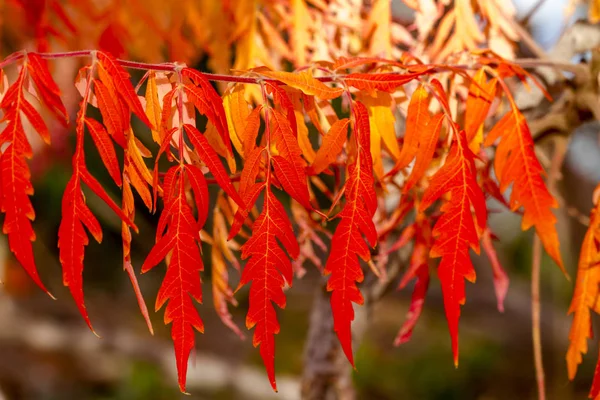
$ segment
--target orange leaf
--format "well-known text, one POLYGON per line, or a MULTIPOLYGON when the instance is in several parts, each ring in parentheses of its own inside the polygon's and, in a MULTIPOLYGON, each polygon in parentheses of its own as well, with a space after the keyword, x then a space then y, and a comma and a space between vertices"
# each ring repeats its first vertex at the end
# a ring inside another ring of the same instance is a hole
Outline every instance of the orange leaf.
POLYGON ((98 59, 103 67, 110 76, 114 85, 116 91, 120 97, 128 106, 131 111, 143 122, 149 127, 153 127, 146 114, 134 89, 132 84, 129 79, 129 75, 121 66, 115 58, 107 53, 101 52, 97 52, 98 59))
POLYGON ((388 174, 391 175, 408 166, 415 157, 419 151, 420 137, 421 133, 427 131, 427 127, 431 120, 430 114, 428 110, 429 106, 430 96, 424 86, 420 85, 413 93, 408 108, 406 120, 406 129, 404 137, 404 141, 397 161, 394 167, 388 174))
POLYGON ((436 150, 442 124, 445 118, 444 114, 440 113, 431 118, 425 129, 419 133, 419 148, 416 154, 416 160, 409 177, 403 189, 404 194, 421 179, 425 174, 430 165, 436 150))
POLYGON ((511 210, 516 211, 523 205, 524 211, 522 223, 522 229, 527 230, 533 225, 547 252, 566 275, 560 254, 558 237, 555 225, 556 219, 550 208, 556 208, 558 204, 546 187, 542 177, 544 171, 535 154, 533 140, 529 129, 524 117, 514 104, 511 104, 512 109, 492 128, 483 145, 489 146, 499 138, 501 139, 497 147, 494 162, 494 169, 500 183, 500 190, 504 192, 512 184, 512 191, 510 199, 511 210))
POLYGON ((495 95, 496 85, 496 78, 487 81, 485 70, 482 68, 477 71, 469 88, 468 96, 466 101, 465 120, 465 130, 467 135, 467 139, 469 143, 475 138, 477 132, 482 125, 488 113, 495 95))
POLYGON ((590 213, 590 224, 582 243, 574 292, 568 314, 574 314, 574 316, 569 335, 570 344, 566 354, 569 380, 574 379, 578 366, 582 361, 582 355, 587 353, 588 349, 587 339, 592 337, 592 330, 591 309, 599 314, 598 297, 600 290, 600 245, 600 201, 590 213))
POLYGON ((318 174, 328 168, 336 159, 341 152, 346 141, 349 121, 346 117, 335 122, 331 127, 327 134, 323 137, 323 142, 316 155, 313 163, 310 168, 310 174, 318 174))
POLYGON ((120 100, 119 98, 112 98, 109 91, 100 80, 96 80, 94 83, 95 93, 104 124, 110 134, 121 147, 126 147, 124 132, 129 124, 129 119, 123 121, 120 100))
POLYGON ((291 87, 301 90, 304 94, 315 96, 324 100, 328 100, 339 97, 344 90, 340 88, 331 88, 313 77, 311 73, 308 70, 296 73, 264 70, 260 70, 260 74, 280 81, 291 87))
POLYGON ((238 152, 242 157, 246 156, 244 147, 245 139, 245 131, 249 122, 249 113, 250 115, 249 105, 245 99, 244 85, 240 84, 236 84, 223 95, 223 103, 228 125, 231 141, 238 152))
POLYGON ((423 211, 444 194, 448 193, 450 197, 441 208, 442 213, 432 230, 435 241, 430 253, 431 257, 441 257, 438 274, 442 287, 445 308, 451 339, 455 365, 458 365, 458 325, 460 314, 460 306, 465 303, 465 279, 475 282, 475 272, 469 254, 469 248, 479 252, 479 243, 476 223, 480 231, 485 228, 487 213, 484 196, 475 179, 476 173, 473 154, 468 147, 464 131, 461 131, 455 138, 445 163, 433 177, 429 187, 425 193, 419 209, 423 211), (475 219, 470 211, 472 207, 475 212, 475 219))

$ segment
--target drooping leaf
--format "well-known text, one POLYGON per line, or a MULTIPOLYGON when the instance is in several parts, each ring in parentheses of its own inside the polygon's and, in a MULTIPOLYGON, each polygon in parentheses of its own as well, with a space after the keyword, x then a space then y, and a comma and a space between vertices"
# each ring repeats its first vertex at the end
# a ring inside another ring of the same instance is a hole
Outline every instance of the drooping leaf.
POLYGON ((194 146, 195 150, 199 154, 200 158, 207 166, 221 187, 238 205, 243 206, 243 202, 239 195, 235 190, 227 173, 220 161, 217 154, 210 145, 206 139, 193 125, 185 124, 184 126, 185 130, 194 146))
POLYGON ((469 143, 474 139, 486 118, 491 106, 493 100, 495 96, 496 84, 496 77, 488 81, 484 69, 480 69, 473 77, 473 81, 470 86, 466 102, 465 119, 465 130, 467 135, 467 139, 469 143))
POLYGON ((508 277, 498 258, 497 254, 492 242, 493 235, 488 226, 484 231, 481 237, 482 246, 491 264, 493 275, 494 287, 497 300, 497 307, 499 312, 504 312, 504 300, 508 291, 509 283, 508 277))
POLYGON ((464 130, 454 138, 450 152, 442 168, 434 175, 420 205, 420 210, 424 210, 443 195, 447 193, 450 197, 441 208, 442 213, 432 231, 435 240, 429 256, 442 258, 438 267, 438 276, 441 282, 445 308, 452 344, 455 365, 458 365, 458 326, 461 305, 465 304, 465 279, 475 282, 475 272, 470 258, 469 249, 479 252, 478 228, 481 232, 486 225, 487 215, 484 196, 475 179, 475 171, 474 156, 468 147, 464 130), (475 209, 475 218, 472 214, 471 208, 475 209))
POLYGON ((394 341, 395 346, 405 343, 410 340, 415 326, 418 321, 423 309, 425 298, 429 285, 430 280, 429 265, 429 254, 432 243, 431 231, 431 227, 428 220, 419 215, 416 222, 412 225, 414 238, 414 247, 410 259, 409 267, 401 279, 398 288, 402 290, 411 280, 416 279, 408 312, 405 320, 394 341))
MULTIPOLYGON (((115 58, 104 52, 98 52, 98 59, 102 68, 106 71, 113 83, 116 91, 120 97, 127 105, 130 110, 143 122, 152 129, 153 125, 149 120, 129 79, 129 75, 121 66, 115 58)), ((106 79, 101 80, 106 84, 106 79)))
POLYGON ((19 262, 34 281, 41 289, 49 293, 40 280, 35 263, 32 246, 36 236, 31 223, 35 218, 35 212, 29 198, 33 193, 33 187, 30 181, 31 175, 26 159, 31 158, 33 154, 29 139, 24 127, 27 121, 46 143, 50 144, 50 133, 40 113, 34 108, 26 97, 26 93, 32 95, 29 88, 37 88, 38 100, 52 111, 54 115, 61 119, 61 123, 66 124, 66 110, 60 99, 60 93, 48 70, 46 62, 34 54, 28 56, 21 67, 15 82, 7 88, 0 101, 0 107, 4 114, 0 122, 6 122, 6 126, 0 134, 0 144, 3 148, 0 158, 0 209, 5 214, 3 232, 8 235, 9 248, 19 262))
POLYGON ((588 339, 593 338, 591 312, 600 313, 600 303, 598 299, 600 291, 600 208, 599 202, 590 213, 590 224, 582 243, 574 291, 569 309, 569 314, 574 314, 569 335, 570 344, 566 354, 569 380, 574 379, 578 366, 582 361, 582 356, 588 352, 588 339))
POLYGON ((377 239, 377 233, 372 219, 377 208, 376 194, 374 189, 373 166, 370 151, 370 136, 368 114, 366 107, 361 102, 353 102, 353 132, 356 142, 355 161, 348 166, 348 176, 345 187, 345 197, 346 203, 342 210, 337 216, 340 220, 333 237, 330 251, 325 268, 325 274, 330 275, 327 285, 327 290, 332 292, 331 297, 331 304, 334 321, 334 328, 342 346, 344 353, 353 366, 351 323, 354 319, 354 312, 352 303, 362 304, 364 300, 356 284, 364 280, 358 257, 367 263, 371 258, 369 247, 365 241, 364 236, 371 247, 375 246, 377 239))
POLYGON ((291 263, 283 248, 293 260, 299 256, 299 248, 290 223, 283 207, 271 192, 268 181, 264 186, 264 205, 261 213, 254 223, 252 229, 252 236, 242 247, 242 259, 249 259, 243 270, 240 285, 244 285, 250 283, 249 308, 246 320, 246 325, 248 329, 254 328, 253 345, 259 348, 272 388, 277 391, 274 369, 275 348, 274 335, 279 333, 280 328, 273 303, 284 309, 287 302, 282 288, 292 285, 293 272, 291 263))
POLYGON ((484 145, 489 146, 500 138, 500 142, 497 146, 494 161, 494 169, 500 183, 500 190, 504 193, 512 183, 510 202, 511 210, 516 211, 522 206, 524 210, 522 222, 522 229, 527 230, 533 225, 547 252, 558 265, 566 274, 560 254, 558 236, 555 225, 556 218, 550 209, 558 207, 557 202, 548 190, 542 178, 544 171, 535 154, 533 140, 525 118, 517 108, 515 104, 511 103, 512 110, 507 113, 494 127, 485 139, 484 145))
POLYGON ((185 185, 185 177, 204 175, 193 165, 178 165, 170 168, 165 177, 165 186, 164 197, 165 207, 160 217, 156 243, 142 265, 142 273, 147 272, 166 258, 167 262, 167 272, 157 296, 155 309, 159 310, 168 301, 164 316, 164 324, 172 324, 171 334, 174 344, 180 391, 185 392, 188 361, 189 355, 195 344, 194 330, 203 333, 205 327, 191 299, 202 303, 201 281, 198 273, 204 269, 199 248, 200 241, 198 221, 194 219, 191 208, 186 200, 185 185))
POLYGON ((282 185, 285 191, 297 201, 308 209, 312 209, 309 196, 305 171, 304 166, 305 162, 301 157, 302 152, 294 135, 289 122, 281 113, 276 110, 271 110, 270 115, 271 141, 277 150, 278 154, 272 158, 276 177, 282 185))
POLYGON ((316 155, 313 163, 310 168, 310 173, 314 174, 318 174, 328 168, 336 159, 341 152, 346 141, 349 122, 350 121, 346 118, 338 120, 334 123, 328 132, 323 138, 323 142, 316 155))

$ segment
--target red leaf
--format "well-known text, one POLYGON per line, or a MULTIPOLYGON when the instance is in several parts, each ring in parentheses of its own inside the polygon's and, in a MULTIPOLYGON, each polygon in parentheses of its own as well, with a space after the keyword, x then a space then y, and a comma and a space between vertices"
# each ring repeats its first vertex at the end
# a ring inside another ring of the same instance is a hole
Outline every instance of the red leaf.
MULTIPOLYGON (((46 142, 50 142, 50 135, 47 127, 39 113, 25 98, 25 92, 27 84, 27 76, 32 74, 26 63, 20 70, 17 79, 7 90, 0 102, 0 108, 4 110, 4 115, 0 121, 6 121, 6 125, 0 136, 0 146, 5 147, 0 158, 1 201, 1 211, 5 213, 3 232, 8 235, 9 247, 19 262, 38 286, 48 293, 41 281, 37 272, 31 243, 36 237, 31 224, 35 217, 35 213, 29 198, 33 193, 33 188, 30 180, 31 174, 25 159, 32 157, 32 149, 23 125, 22 115, 26 117, 34 129, 46 142)), ((45 65, 40 64, 37 78, 36 85, 56 86, 49 76, 48 71, 43 69, 45 65), (50 82, 44 82, 41 77, 48 74, 50 82)), ((43 98, 42 102, 48 101, 43 98)))
POLYGON ((299 248, 290 222, 283 207, 271 192, 267 184, 265 191, 265 198, 262 212, 254 223, 252 229, 253 233, 249 240, 242 246, 242 259, 250 258, 243 270, 240 285, 244 285, 250 282, 249 308, 246 320, 247 329, 255 328, 253 339, 253 346, 260 347, 260 351, 272 388, 276 390, 274 367, 275 348, 274 335, 279 333, 280 328, 272 302, 281 308, 285 308, 286 300, 283 288, 292 285, 293 272, 291 262, 279 245, 278 240, 293 260, 299 256, 299 248))
POLYGON ((346 84, 354 87, 360 90, 368 91, 379 90, 391 93, 395 91, 399 87, 421 76, 425 72, 414 72, 416 73, 396 74, 384 73, 380 74, 366 73, 355 73, 346 75, 343 79, 346 84))
POLYGON ((405 343, 410 340, 415 326, 422 312, 426 294, 429 286, 430 278, 428 266, 427 264, 421 264, 416 273, 417 281, 414 287, 408 312, 406 316, 406 320, 397 335, 394 341, 395 346, 405 343))
POLYGON ((108 134, 103 126, 96 120, 89 118, 85 118, 85 122, 103 162, 110 175, 118 186, 122 186, 122 181, 121 174, 115 150, 108 134))
POLYGON ((147 257, 142 267, 142 273, 147 272, 167 257, 167 271, 156 300, 155 310, 159 309, 168 301, 164 317, 164 324, 173 324, 171 333, 174 344, 180 391, 185 392, 187 368, 189 355, 195 344, 194 329, 202 333, 204 329, 203 323, 193 303, 192 298, 202 304, 201 280, 198 273, 204 269, 199 249, 200 240, 198 225, 192 214, 192 210, 186 200, 185 187, 185 174, 190 166, 178 166, 170 167, 165 181, 170 180, 173 184, 165 185, 164 199, 165 207, 159 221, 158 240, 147 257))
POLYGON ((90 329, 93 330, 84 302, 82 274, 83 270, 84 248, 89 242, 87 234, 84 229, 84 225, 99 244, 102 240, 102 230, 97 220, 86 205, 81 188, 81 182, 78 174, 74 174, 68 183, 63 196, 62 205, 62 217, 58 234, 59 257, 63 270, 63 284, 68 286, 77 307, 90 329))
POLYGON ((196 86, 186 85, 184 88, 186 93, 191 99, 200 112, 206 115, 215 126, 220 135, 222 140, 226 147, 229 154, 232 154, 232 150, 228 130, 227 120, 222 98, 218 94, 205 76, 200 72, 190 68, 183 68, 182 75, 191 79, 196 86))
POLYGON ((305 160, 301 157, 302 152, 298 144, 297 138, 293 134, 289 121, 277 110, 271 110, 270 127, 272 144, 274 144, 281 157, 272 157, 275 173, 278 179, 286 192, 307 209, 312 209, 309 196, 306 175, 304 169, 305 160))
POLYGON ((433 234, 435 241, 430 253, 431 257, 442 257, 438 269, 438 275, 441 282, 444 300, 444 304, 451 338, 455 365, 458 365, 458 323, 460 315, 460 307, 465 301, 465 287, 464 278, 474 283, 475 277, 475 271, 471 262, 469 252, 470 247, 479 253, 479 241, 475 222, 481 231, 485 228, 487 213, 484 196, 475 179, 475 171, 474 156, 468 147, 464 131, 461 131, 455 138, 446 161, 442 167, 434 176, 422 200, 420 211, 424 210, 444 194, 448 193, 451 197, 441 206, 442 215, 436 223, 433 229, 433 234), (471 212, 471 206, 475 212, 475 220, 471 212))
POLYGON ((107 53, 102 52, 98 52, 97 55, 102 66, 110 76, 113 82, 116 91, 123 100, 128 106, 131 111, 146 125, 151 128, 153 127, 146 114, 136 93, 132 84, 129 79, 129 74, 124 70, 116 59, 107 53))
POLYGON ((243 208, 243 202, 233 186, 230 179, 215 150, 210 145, 208 141, 193 125, 185 124, 184 128, 201 160, 205 163, 221 188, 239 205, 243 208))
POLYGON ((35 83, 41 102, 46 105, 61 124, 66 125, 68 121, 68 115, 65 107, 60 97, 60 91, 57 85, 52 78, 46 61, 34 53, 27 53, 27 65, 29 74, 35 83))
POLYGON ((124 148, 127 147, 124 132, 129 124, 129 120, 123 120, 120 102, 120 98, 112 98, 109 90, 101 81, 97 80, 94 83, 95 94, 97 99, 98 106, 102 116, 103 122, 108 132, 120 146, 124 148))
POLYGON ((354 319, 354 312, 352 303, 363 304, 363 298, 356 284, 362 281, 364 277, 357 256, 367 262, 372 258, 369 249, 363 238, 363 234, 371 247, 375 246, 377 239, 377 233, 372 219, 377 207, 377 202, 374 188, 373 167, 370 151, 370 134, 367 108, 362 103, 354 101, 353 106, 354 135, 357 143, 355 160, 348 168, 348 176, 345 186, 345 194, 346 204, 337 217, 341 218, 332 240, 330 253, 325 266, 325 274, 330 275, 327 286, 327 290, 332 292, 331 301, 334 323, 334 327, 345 354, 353 366, 351 323, 354 319))
POLYGON ((492 233, 487 227, 482 234, 482 246, 487 255, 492 267, 494 284, 497 301, 497 307, 499 312, 504 312, 504 300, 508 291, 509 281, 507 274, 500 263, 495 249, 492 243, 492 233))
POLYGON ((397 346, 410 340, 413 330, 417 323, 422 311, 426 294, 428 289, 430 280, 429 267, 429 254, 432 242, 431 229, 428 219, 423 218, 423 214, 419 214, 415 223, 410 227, 414 227, 415 239, 414 247, 412 252, 408 269, 401 279, 398 289, 404 288, 411 280, 416 279, 416 283, 412 293, 410 306, 405 321, 397 335, 393 345, 397 346))

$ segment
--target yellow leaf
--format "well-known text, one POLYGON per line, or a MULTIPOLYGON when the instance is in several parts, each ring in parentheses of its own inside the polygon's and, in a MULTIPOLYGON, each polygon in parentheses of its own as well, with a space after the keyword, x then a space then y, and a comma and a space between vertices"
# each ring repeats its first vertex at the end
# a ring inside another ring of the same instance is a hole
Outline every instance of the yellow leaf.
POLYGON ((298 142, 304 156, 309 163, 312 163, 316 155, 316 153, 311 144, 309 136, 309 131, 305 119, 302 102, 300 100, 302 94, 295 90, 288 90, 287 93, 294 107, 294 112, 296 121, 298 138, 298 142))
POLYGON ((146 106, 145 112, 153 126, 152 133, 152 138, 156 143, 161 144, 162 140, 160 129, 161 123, 161 109, 159 101, 157 84, 156 83, 156 76, 155 72, 151 71, 148 78, 146 92, 145 94, 146 106))
POLYGON ((309 41, 309 28, 312 24, 309 12, 304 0, 292 0, 292 18, 293 28, 291 31, 293 47, 293 52, 296 64, 301 66, 306 64, 306 51, 309 41))
POLYGON ((395 161, 400 157, 400 150, 396 136, 395 129, 395 120, 391 110, 391 103, 392 99, 390 94, 382 92, 377 92, 377 97, 373 97, 366 95, 360 97, 361 102, 366 106, 369 113, 369 121, 371 133, 371 151, 373 159, 375 174, 379 179, 384 176, 381 152, 382 144, 395 161))
POLYGON ((333 88, 326 85, 313 77, 310 71, 308 70, 296 73, 262 70, 259 72, 265 76, 271 78, 276 79, 290 86, 300 90, 307 95, 312 95, 325 100, 332 99, 338 97, 342 94, 343 89, 339 88, 333 88))
POLYGON ((235 148, 242 157, 245 157, 243 146, 244 137, 243 136, 247 119, 250 112, 245 98, 244 85, 237 84, 227 91, 223 97, 223 100, 231 141, 235 148))

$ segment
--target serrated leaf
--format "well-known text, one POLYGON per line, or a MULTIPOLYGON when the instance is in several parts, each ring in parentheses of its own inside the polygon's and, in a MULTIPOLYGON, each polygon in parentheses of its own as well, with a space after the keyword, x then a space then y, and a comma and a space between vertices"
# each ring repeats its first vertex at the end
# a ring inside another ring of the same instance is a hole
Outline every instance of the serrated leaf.
POLYGON ((292 227, 283 207, 271 192, 267 183, 265 190, 265 198, 262 212, 254 223, 252 229, 252 236, 242 247, 242 259, 249 259, 243 270, 239 286, 250 283, 249 306, 246 322, 247 329, 254 328, 253 345, 259 348, 272 388, 277 391, 274 370, 275 347, 274 335, 279 333, 280 328, 273 303, 281 308, 285 308, 286 300, 283 288, 292 285, 293 272, 291 262, 283 250, 284 248, 293 260, 299 256, 299 247, 293 232, 292 227), (282 244, 283 248, 279 245, 278 241, 282 244))
POLYGON ((469 248, 479 253, 479 243, 478 232, 484 229, 487 218, 485 198, 475 179, 476 173, 473 154, 468 147, 464 131, 461 131, 455 138, 445 163, 433 177, 427 190, 424 195, 419 209, 423 211, 444 194, 449 194, 450 198, 444 202, 441 208, 442 213, 432 231, 435 241, 430 253, 433 258, 441 257, 438 274, 442 287, 445 311, 451 338, 455 365, 458 365, 458 326, 461 305, 465 304, 465 279, 475 282, 475 271, 470 259, 469 248), (471 208, 475 209, 475 218, 472 214, 471 208))
POLYGON ((494 169, 500 183, 500 189, 503 193, 512 184, 510 204, 512 210, 516 211, 522 206, 524 210, 521 229, 526 230, 534 225, 546 251, 566 275, 560 254, 558 236, 555 225, 556 218, 550 209, 558 207, 557 202, 548 190, 542 178, 544 171, 535 154, 533 140, 528 126, 524 117, 514 104, 511 104, 512 109, 498 122, 490 132, 485 140, 484 145, 489 147, 500 137, 500 142, 497 146, 494 161, 494 169))
MULTIPOLYGON (((160 217, 156 243, 142 265, 142 273, 147 272, 168 256, 166 275, 157 296, 155 309, 159 310, 168 301, 164 316, 165 325, 172 323, 171 334, 174 344, 179 385, 180 391, 185 392, 188 361, 189 355, 195 344, 194 330, 203 333, 204 325, 192 301, 202 303, 201 281, 198 273, 204 269, 199 249, 200 240, 198 222, 194 219, 191 208, 187 202, 185 190, 185 178, 195 166, 176 165, 170 168, 164 180, 172 182, 165 185, 164 197, 165 207, 160 217)), ((201 212, 207 213, 206 209, 201 212)))
POLYGON ((313 163, 310 168, 311 173, 318 174, 327 169, 336 159, 342 150, 347 138, 349 119, 345 118, 335 122, 331 127, 327 134, 324 136, 322 145, 318 150, 313 163))
POLYGON ((367 263, 371 258, 369 247, 365 242, 364 236, 371 247, 375 246, 377 239, 377 233, 372 219, 377 208, 376 194, 374 189, 373 166, 370 151, 370 138, 368 112, 365 106, 359 102, 354 102, 352 110, 354 127, 353 132, 356 142, 355 161, 348 166, 348 176, 345 187, 345 197, 346 203, 342 210, 337 216, 340 220, 333 237, 330 252, 325 267, 325 274, 330 275, 327 285, 327 290, 332 292, 331 297, 331 304, 334 322, 334 328, 346 356, 353 366, 351 323, 354 319, 354 312, 352 303, 363 304, 364 300, 356 284, 362 281, 364 276, 357 257, 361 257, 367 263))
POLYGON ((600 305, 597 298, 600 293, 600 250, 599 246, 600 240, 600 206, 596 205, 590 215, 590 224, 582 242, 574 291, 568 313, 573 315, 573 320, 569 334, 570 343, 566 355, 569 379, 573 380, 576 374, 578 366, 582 361, 582 356, 588 352, 588 339, 592 338, 592 323, 591 312, 600 313, 600 305))
POLYGON ((279 80, 289 86, 300 90, 305 94, 317 97, 324 100, 328 100, 339 97, 344 90, 340 88, 332 88, 314 78, 309 70, 295 73, 265 70, 261 70, 260 74, 273 79, 279 80))

